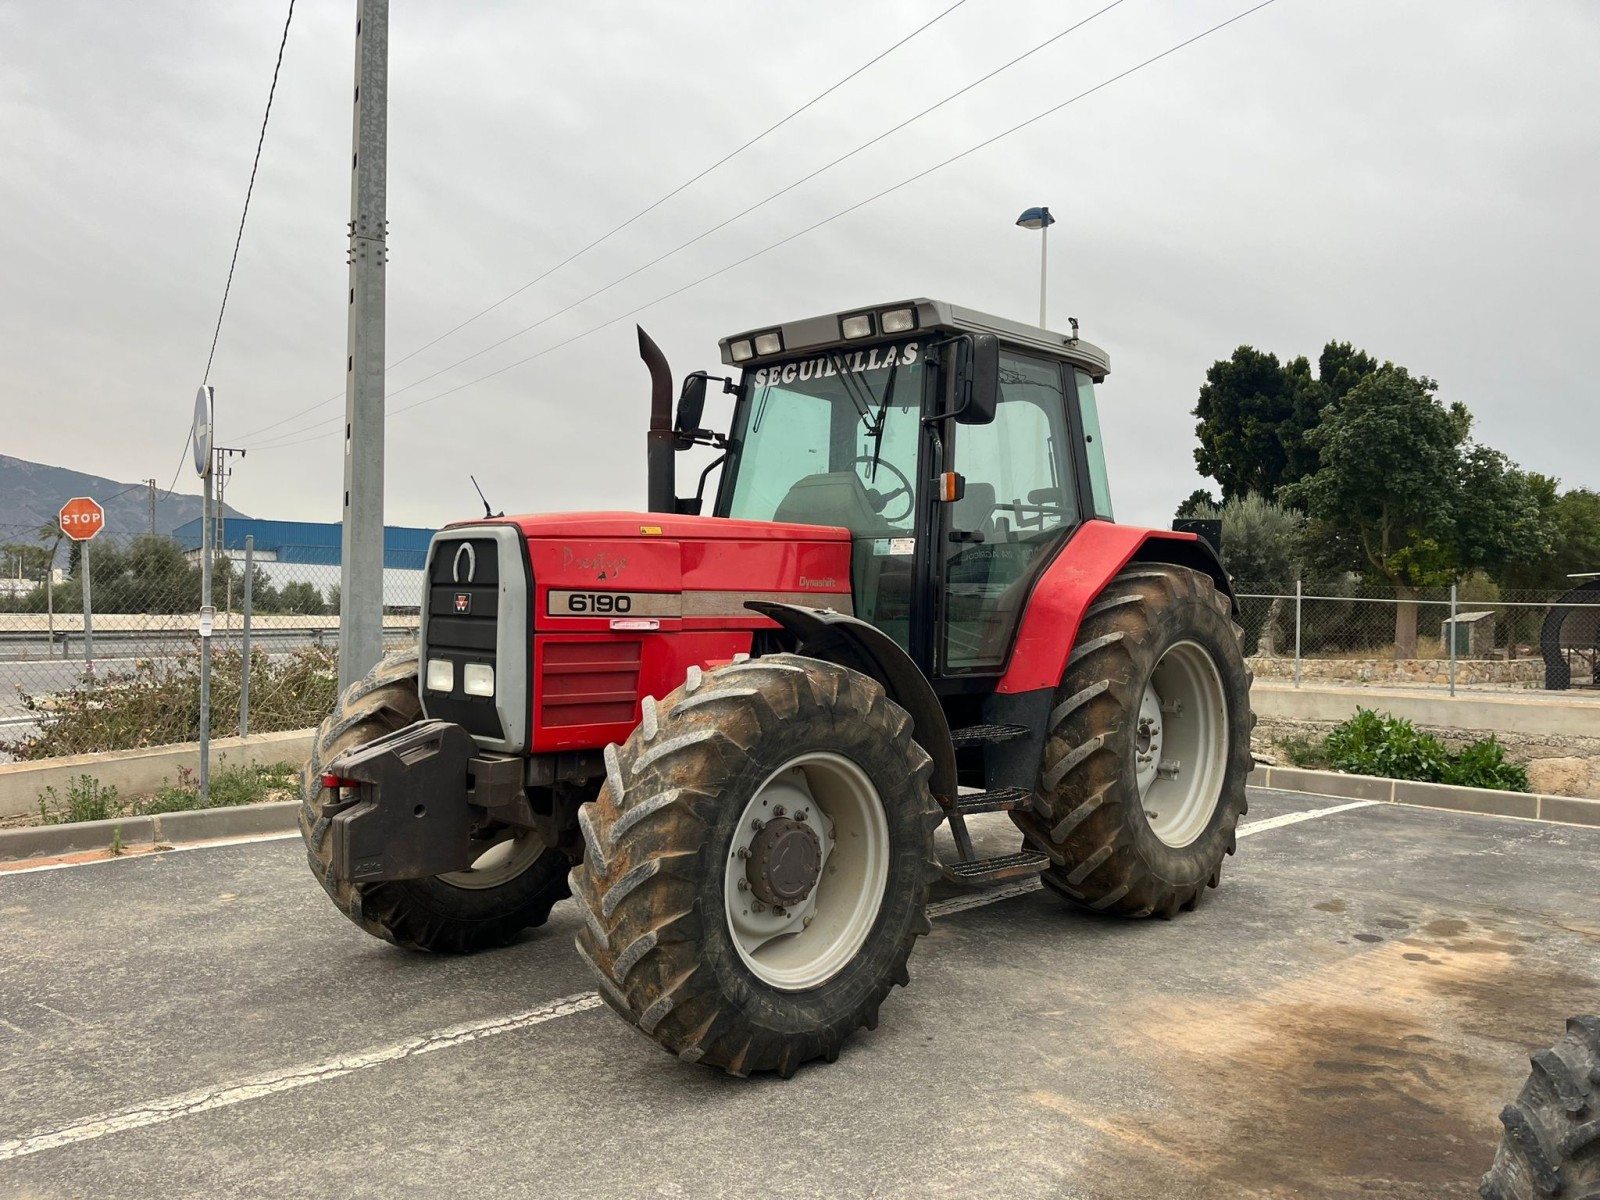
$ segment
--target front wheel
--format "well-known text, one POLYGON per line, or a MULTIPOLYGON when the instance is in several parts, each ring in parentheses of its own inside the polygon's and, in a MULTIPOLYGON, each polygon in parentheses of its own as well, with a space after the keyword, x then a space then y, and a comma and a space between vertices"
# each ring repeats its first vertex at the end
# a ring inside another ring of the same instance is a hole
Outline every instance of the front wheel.
POLYGON ((906 963, 916 938, 930 929, 924 911, 930 883, 938 874, 932 839, 941 812, 929 793, 930 759, 912 739, 911 720, 871 678, 829 663, 783 653, 700 673, 660 702, 645 699, 641 724, 622 746, 606 748, 607 783, 579 815, 586 855, 572 874, 572 892, 585 919, 576 946, 598 976, 602 995, 619 1014, 671 1053, 740 1075, 771 1070, 787 1075, 813 1057, 834 1058, 850 1032, 877 1024, 879 1006, 893 985, 909 983, 906 963))
POLYGON ((302 776, 302 800, 299 824, 313 873, 340 911, 368 933, 408 949, 463 953, 511 943, 524 928, 544 924, 554 903, 567 896, 568 857, 558 850, 547 848, 533 831, 504 829, 483 839, 482 848, 469 869, 424 879, 358 884, 339 879, 330 870, 332 847, 328 820, 320 814, 328 793, 321 783, 324 767, 342 754, 417 721, 422 716, 416 681, 418 655, 415 648, 386 657, 362 680, 349 686, 319 730, 302 776))
POLYGON ((1052 857, 1042 881, 1074 902, 1119 915, 1169 917, 1196 906, 1206 888, 1218 886, 1223 858, 1234 851, 1236 823, 1247 807, 1245 785, 1253 764, 1249 746, 1251 678, 1225 598, 1200 572, 1164 564, 1135 564, 1118 574, 1085 613, 1053 710, 1034 810, 1012 813, 1028 844, 1052 857))

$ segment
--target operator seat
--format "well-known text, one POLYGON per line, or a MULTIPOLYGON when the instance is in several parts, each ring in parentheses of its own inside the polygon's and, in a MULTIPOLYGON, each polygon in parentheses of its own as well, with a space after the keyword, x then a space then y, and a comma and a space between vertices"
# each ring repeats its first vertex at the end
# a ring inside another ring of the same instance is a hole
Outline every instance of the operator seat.
POLYGON ((857 536, 888 536, 894 529, 872 507, 864 486, 853 469, 848 471, 813 474, 800 479, 789 489, 775 510, 772 520, 779 522, 845 527, 857 536))

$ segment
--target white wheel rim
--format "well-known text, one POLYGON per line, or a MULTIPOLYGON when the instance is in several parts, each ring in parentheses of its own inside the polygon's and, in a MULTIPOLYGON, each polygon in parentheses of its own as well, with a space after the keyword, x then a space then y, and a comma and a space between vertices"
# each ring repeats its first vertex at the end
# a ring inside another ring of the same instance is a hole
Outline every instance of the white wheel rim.
POLYGON ((1220 673, 1209 652, 1197 643, 1186 640, 1169 647, 1158 662, 1142 695, 1135 741, 1135 772, 1140 799, 1150 828, 1161 841, 1175 849, 1190 845, 1206 830, 1219 804, 1226 768, 1229 718, 1220 673))
POLYGON ((881 912, 889 872, 889 834, 883 804, 875 786, 859 765, 837 754, 820 752, 791 759, 764 781, 741 813, 729 851, 724 883, 725 915, 740 960, 762 981, 782 991, 801 991, 819 986, 843 970, 861 948, 881 912), (816 883, 803 898, 784 908, 763 904, 750 889, 749 854, 758 825, 781 816, 802 824, 816 835, 822 853, 816 883))
POLYGON ((543 854, 546 848, 540 837, 529 829, 516 834, 506 829, 505 836, 484 850, 466 870, 441 874, 436 878, 452 886, 468 890, 483 890, 502 886, 523 873, 543 854))

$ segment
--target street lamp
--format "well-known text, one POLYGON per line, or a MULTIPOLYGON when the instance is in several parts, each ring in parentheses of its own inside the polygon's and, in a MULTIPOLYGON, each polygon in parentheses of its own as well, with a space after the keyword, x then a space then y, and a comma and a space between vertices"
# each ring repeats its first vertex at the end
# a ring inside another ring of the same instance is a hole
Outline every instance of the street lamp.
POLYGON ((1039 230, 1041 234, 1040 314, 1039 321, 1041 328, 1046 328, 1046 283, 1047 261, 1048 227, 1056 222, 1046 206, 1030 208, 1022 213, 1016 221, 1016 225, 1023 228, 1039 230))

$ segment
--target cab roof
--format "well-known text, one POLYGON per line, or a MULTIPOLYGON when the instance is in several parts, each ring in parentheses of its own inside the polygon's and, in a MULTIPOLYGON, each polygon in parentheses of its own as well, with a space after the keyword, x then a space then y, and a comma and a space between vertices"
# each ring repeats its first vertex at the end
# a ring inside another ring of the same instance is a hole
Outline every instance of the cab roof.
POLYGON ((719 343, 722 363, 745 367, 789 359, 804 353, 882 342, 888 334, 846 340, 840 323, 847 317, 868 313, 874 317, 873 329, 880 328, 879 314, 909 308, 915 310, 916 320, 913 332, 930 330, 994 334, 1002 343, 1040 352, 1079 365, 1098 383, 1110 372, 1109 356, 1103 349, 1075 337, 930 298, 919 298, 857 308, 776 324, 769 324, 723 338, 719 343), (731 344, 771 332, 780 333, 782 349, 777 353, 753 356, 735 364, 731 344))

